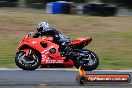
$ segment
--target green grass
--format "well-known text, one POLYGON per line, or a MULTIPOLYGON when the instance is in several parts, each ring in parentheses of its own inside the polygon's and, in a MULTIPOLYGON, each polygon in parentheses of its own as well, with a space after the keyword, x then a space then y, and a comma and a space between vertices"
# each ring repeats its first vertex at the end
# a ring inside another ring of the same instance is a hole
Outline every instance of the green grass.
POLYGON ((1 11, 0 14, 0 63, 0 67, 16 67, 15 63, 14 62, 15 53, 17 52, 17 47, 20 41, 27 33, 31 31, 35 31, 37 23, 45 20, 47 21, 56 28, 64 34, 67 35, 73 39, 80 37, 90 37, 94 38, 90 45, 85 48, 92 50, 99 56, 100 60, 100 64, 98 68, 99 69, 132 69, 132 18, 131 16, 121 17, 96 17, 98 16, 93 17, 89 16, 71 15, 60 15, 62 14, 57 15, 53 15, 37 13, 26 13, 13 12, 1 11))
POLYGON ((16 42, 16 39, 5 39, 1 38, 0 41, 1 41, 0 46, 1 46, 0 49, 1 53, 0 51, 0 67, 15 67, 15 62, 14 64, 15 59, 14 61, 15 54, 17 51, 17 47, 16 47, 18 44, 18 39, 16 42))

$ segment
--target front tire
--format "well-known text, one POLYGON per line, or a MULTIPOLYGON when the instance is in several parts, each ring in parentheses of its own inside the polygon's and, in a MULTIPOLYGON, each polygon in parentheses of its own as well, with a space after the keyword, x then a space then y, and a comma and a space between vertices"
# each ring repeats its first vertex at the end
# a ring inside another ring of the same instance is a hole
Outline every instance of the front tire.
POLYGON ((16 65, 20 68, 24 70, 33 70, 37 69, 40 65, 40 61, 37 55, 35 54, 31 57, 33 58, 28 58, 25 56, 25 52, 19 52, 16 54, 15 61, 16 65), (29 59, 28 61, 26 60, 29 59))
POLYGON ((83 66, 81 67, 86 71, 90 71, 94 70, 98 67, 99 63, 99 59, 97 55, 93 52, 89 50, 83 49, 82 52, 83 53, 89 56, 88 57, 88 58, 81 57, 81 56, 76 58, 74 61, 74 66, 77 68, 79 68, 79 66, 83 66), (90 60, 87 60, 88 59, 90 60))

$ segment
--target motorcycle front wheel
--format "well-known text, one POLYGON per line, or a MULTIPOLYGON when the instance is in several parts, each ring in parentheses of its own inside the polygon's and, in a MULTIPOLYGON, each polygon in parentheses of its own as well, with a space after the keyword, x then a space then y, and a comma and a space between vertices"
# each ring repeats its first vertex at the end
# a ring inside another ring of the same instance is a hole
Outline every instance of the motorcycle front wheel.
POLYGON ((86 71, 90 71, 94 70, 98 67, 99 63, 99 59, 97 55, 93 52, 89 50, 85 49, 81 50, 81 52, 80 51, 77 53, 83 53, 84 54, 88 57, 83 57, 81 56, 77 57, 74 61, 74 66, 77 68, 79 68, 79 66, 83 66, 81 67, 86 71))
POLYGON ((16 54, 15 61, 16 65, 20 68, 24 70, 33 70, 37 69, 40 65, 40 61, 37 55, 35 54, 31 56, 33 57, 27 57, 25 54, 25 52, 19 52, 16 54))

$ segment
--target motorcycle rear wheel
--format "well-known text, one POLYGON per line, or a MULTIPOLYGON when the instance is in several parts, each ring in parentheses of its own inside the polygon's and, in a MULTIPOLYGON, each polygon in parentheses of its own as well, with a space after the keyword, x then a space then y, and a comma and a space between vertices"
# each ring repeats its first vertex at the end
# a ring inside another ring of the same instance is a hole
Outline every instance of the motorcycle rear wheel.
POLYGON ((24 70, 34 70, 37 69, 40 66, 40 61, 38 57, 36 54, 33 55, 32 59, 29 58, 30 60, 29 61, 26 61, 28 58, 25 56, 25 52, 19 52, 16 54, 15 61, 16 64, 20 68, 24 70), (31 60, 31 61, 30 61, 31 60))
MULTIPOLYGON (((83 49, 82 48, 81 53, 86 53, 84 54, 88 55, 88 58, 81 57, 81 56, 76 58, 74 61, 74 66, 77 68, 79 68, 79 66, 83 66, 81 67, 86 71, 90 71, 94 70, 98 67, 99 63, 99 59, 97 55, 93 52, 89 50, 85 49, 83 49), (86 60, 89 59, 88 61, 86 60)), ((80 52, 81 51, 77 52, 80 53, 80 52)))

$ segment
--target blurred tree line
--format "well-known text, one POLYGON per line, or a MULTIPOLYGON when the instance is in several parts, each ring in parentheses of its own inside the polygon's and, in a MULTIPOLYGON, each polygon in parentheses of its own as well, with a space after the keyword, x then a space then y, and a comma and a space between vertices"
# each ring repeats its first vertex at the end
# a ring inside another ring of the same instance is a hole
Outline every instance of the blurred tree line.
POLYGON ((26 5, 29 7, 38 8, 45 8, 47 2, 48 3, 49 2, 62 1, 74 2, 79 3, 83 3, 87 0, 24 0, 26 1, 26 5))
POLYGON ((24 0, 26 1, 26 5, 29 7, 38 8, 45 8, 47 2, 48 3, 49 2, 62 1, 74 2, 79 3, 83 3, 87 0, 24 0))
MULTIPOLYGON (((0 0, 0 7, 15 7, 22 3, 24 3, 27 7, 36 8, 41 9, 39 8, 44 8, 46 4, 46 3, 50 2, 61 1, 59 0, 0 0)), ((62 1, 75 2, 79 3, 83 3, 87 0, 60 0, 62 1)))
POLYGON ((14 7, 18 5, 18 2, 17 4, 18 0, 0 0, 0 7, 14 7))
MULTIPOLYGON (((40 8, 45 8, 46 4, 46 3, 50 2, 61 1, 59 0, 0 0, 0 7, 14 7, 19 6, 19 4, 23 3, 28 7, 42 9, 40 8)), ((79 3, 83 3, 87 0, 60 0, 62 1, 75 2, 79 3)))
MULTIPOLYGON (((37 8, 44 8, 47 2, 48 4, 48 2, 61 1, 59 0, 0 0, 0 7, 13 7, 18 6, 21 2, 26 3, 24 4, 28 7, 37 8)), ((81 3, 85 3, 87 1, 87 2, 90 1, 97 1, 106 3, 111 4, 113 4, 117 6, 121 6, 129 8, 132 8, 132 0, 61 0, 62 1, 74 2, 81 3)))
POLYGON ((110 4, 115 4, 117 6, 129 8, 132 8, 132 0, 99 0, 102 2, 110 4))
POLYGON ((44 0, 47 2, 51 2, 58 1, 62 1, 75 2, 80 3, 84 3, 88 0, 44 0))

